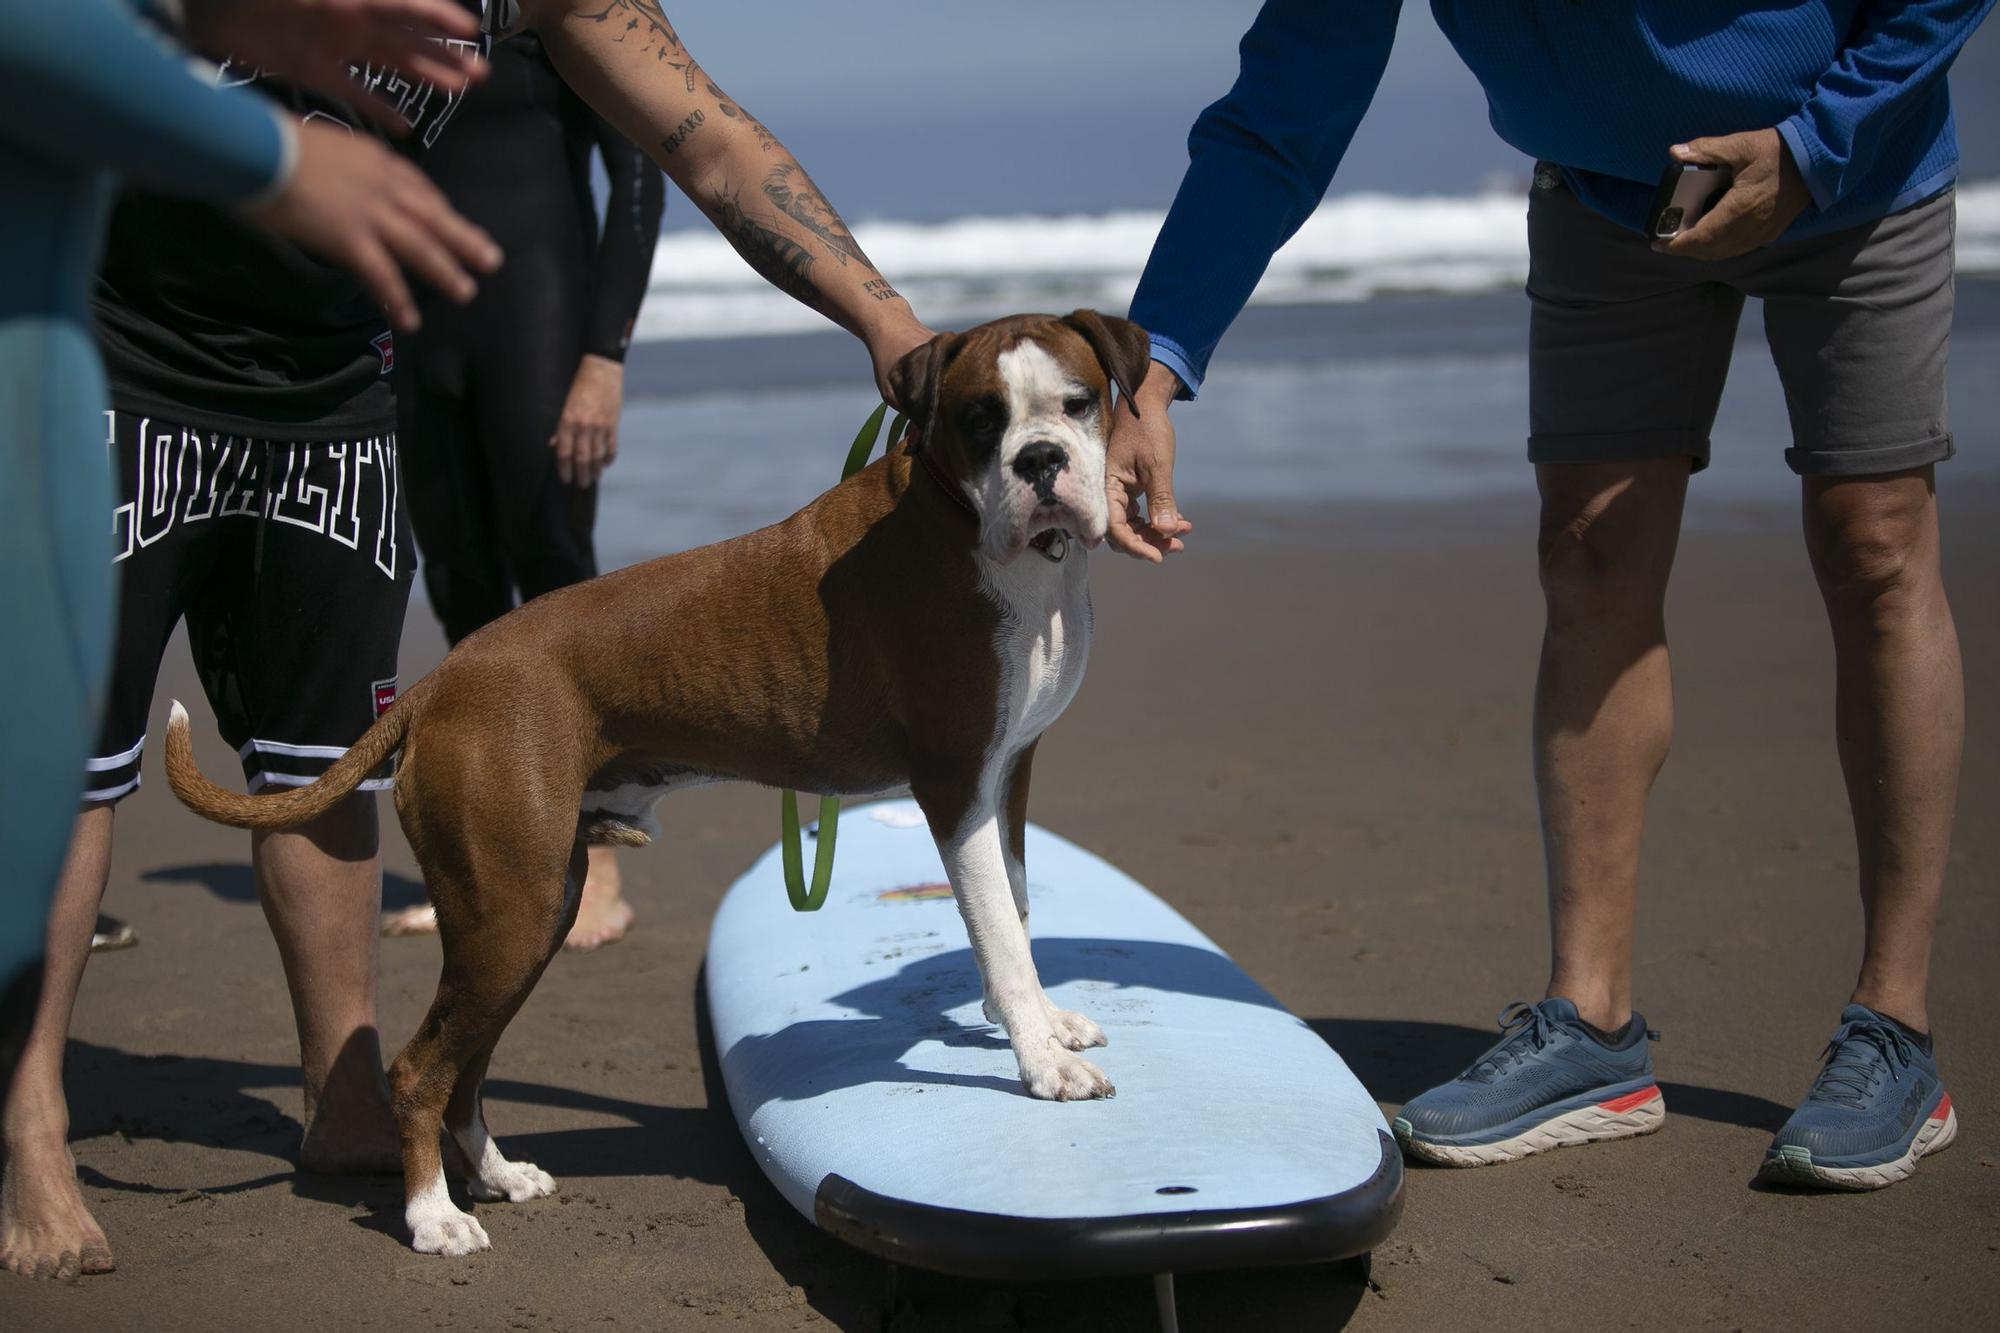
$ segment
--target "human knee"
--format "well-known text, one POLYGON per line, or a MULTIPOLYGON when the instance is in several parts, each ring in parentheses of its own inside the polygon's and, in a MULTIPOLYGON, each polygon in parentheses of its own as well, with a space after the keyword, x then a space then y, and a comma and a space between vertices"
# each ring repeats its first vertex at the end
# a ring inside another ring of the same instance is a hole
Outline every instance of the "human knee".
POLYGON ((1807 528, 1808 548, 1817 581, 1828 604, 1835 613, 1876 610, 1911 590, 1921 588, 1935 573, 1934 561, 1926 559, 1933 519, 1927 491, 1916 495, 1889 488, 1845 489, 1823 493, 1809 506, 1807 528))
POLYGON ((1583 505, 1563 508, 1544 507, 1538 538, 1538 565, 1552 630, 1559 631, 1580 623, 1657 616, 1665 571, 1655 569, 1640 545, 1617 521, 1605 496, 1583 505))

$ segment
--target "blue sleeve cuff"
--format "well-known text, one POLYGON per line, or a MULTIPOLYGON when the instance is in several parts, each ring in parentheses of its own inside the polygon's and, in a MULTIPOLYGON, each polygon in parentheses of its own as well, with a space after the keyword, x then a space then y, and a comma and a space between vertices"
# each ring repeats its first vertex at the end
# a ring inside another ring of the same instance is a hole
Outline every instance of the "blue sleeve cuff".
POLYGON ((1782 122, 1776 127, 1805 183, 1816 207, 1823 212, 1830 210, 1838 199, 1834 185, 1826 179, 1827 174, 1813 150, 1813 142, 1807 122, 1802 111, 1782 122))
POLYGON ((1186 351, 1170 339, 1156 334, 1150 336, 1150 358, 1164 365, 1176 375, 1182 385, 1175 398, 1185 401, 1196 398, 1204 376, 1194 368, 1186 351))

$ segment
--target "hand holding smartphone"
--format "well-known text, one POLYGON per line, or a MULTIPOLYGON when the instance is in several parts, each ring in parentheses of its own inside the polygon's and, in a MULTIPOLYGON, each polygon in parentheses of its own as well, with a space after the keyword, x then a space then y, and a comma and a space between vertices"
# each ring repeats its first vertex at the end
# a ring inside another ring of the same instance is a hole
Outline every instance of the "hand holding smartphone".
POLYGON ((1650 239, 1657 241, 1668 240, 1693 227, 1731 183, 1731 172, 1728 166, 1670 162, 1662 176, 1649 213, 1647 232, 1650 239))

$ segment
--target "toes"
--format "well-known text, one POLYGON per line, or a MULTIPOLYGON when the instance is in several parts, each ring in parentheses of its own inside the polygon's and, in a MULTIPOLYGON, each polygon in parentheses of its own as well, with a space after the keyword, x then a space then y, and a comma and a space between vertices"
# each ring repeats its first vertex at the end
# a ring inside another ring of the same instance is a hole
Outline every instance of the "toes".
POLYGON ((81 1272, 88 1275, 102 1274, 114 1271, 115 1265, 111 1251, 106 1245, 85 1246, 81 1256, 81 1272))
POLYGON ((1039 1099, 1065 1101, 1107 1098, 1115 1095, 1115 1088, 1102 1071, 1089 1062, 1066 1055, 1063 1059, 1051 1061, 1032 1070, 1023 1068, 1023 1082, 1030 1095, 1039 1099))
POLYGON ((450 1256, 462 1256, 490 1248, 490 1241, 482 1226, 469 1214, 459 1213, 454 1216, 425 1222, 414 1230, 412 1245, 419 1252, 450 1256))
POLYGON ((1051 1016, 1058 1038, 1067 1049, 1075 1051, 1106 1045, 1108 1040, 1100 1027, 1088 1017, 1077 1012, 1056 1010, 1051 1016))
POLYGON ((503 1200, 518 1203, 552 1195, 556 1189, 555 1178, 530 1162, 507 1163, 484 1177, 469 1179, 467 1185, 468 1192, 477 1201, 490 1202, 503 1200))

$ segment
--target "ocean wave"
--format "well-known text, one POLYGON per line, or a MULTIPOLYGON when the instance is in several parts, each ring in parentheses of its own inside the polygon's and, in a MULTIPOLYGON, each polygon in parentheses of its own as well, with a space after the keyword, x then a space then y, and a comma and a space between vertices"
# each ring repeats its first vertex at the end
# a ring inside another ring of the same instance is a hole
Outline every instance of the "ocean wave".
MULTIPOLYGON (((958 326, 1019 309, 1126 308, 1164 215, 1157 212, 1121 212, 1094 216, 973 217, 932 224, 872 220, 855 226, 857 239, 928 322, 958 326)), ((1519 192, 1494 192, 1468 196, 1347 195, 1327 200, 1275 257, 1252 298, 1252 305, 1354 302, 1392 294, 1463 293, 1518 287, 1526 278, 1525 199, 1519 192)), ((822 329, 826 322, 759 280, 718 234, 704 229, 662 235, 635 337, 648 341, 763 335, 822 329)), ((2000 180, 1959 188, 1957 258, 1959 272, 2000 275, 2000 180)))

